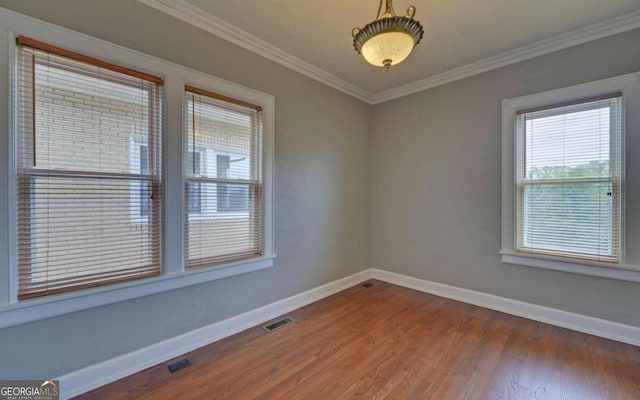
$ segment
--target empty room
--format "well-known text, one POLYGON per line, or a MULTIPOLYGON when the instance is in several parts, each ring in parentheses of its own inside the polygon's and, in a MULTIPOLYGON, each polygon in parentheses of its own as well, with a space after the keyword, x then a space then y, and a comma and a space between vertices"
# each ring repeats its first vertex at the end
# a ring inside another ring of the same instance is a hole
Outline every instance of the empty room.
POLYGON ((214 0, 0 0, 0 400, 115 399, 522 399, 527 400, 640 399, 640 0, 356 0, 352 1, 214 0))

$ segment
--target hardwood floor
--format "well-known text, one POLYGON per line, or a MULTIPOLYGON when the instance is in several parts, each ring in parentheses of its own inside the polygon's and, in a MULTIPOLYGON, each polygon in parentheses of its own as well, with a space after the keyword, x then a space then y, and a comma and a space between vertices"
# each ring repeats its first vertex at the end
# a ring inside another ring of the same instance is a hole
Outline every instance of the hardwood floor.
POLYGON ((369 289, 359 285, 288 314, 296 321, 271 333, 256 327, 187 354, 193 365, 173 374, 168 373, 167 363, 153 367, 83 395, 82 399, 356 399, 620 399, 640 399, 640 348, 528 320, 373 280, 375 285, 369 289))

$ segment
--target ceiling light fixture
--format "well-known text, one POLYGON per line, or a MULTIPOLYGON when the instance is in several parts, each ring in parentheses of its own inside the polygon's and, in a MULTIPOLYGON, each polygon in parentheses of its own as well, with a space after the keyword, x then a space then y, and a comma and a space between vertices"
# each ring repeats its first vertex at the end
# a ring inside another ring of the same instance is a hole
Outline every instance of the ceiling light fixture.
POLYGON ((374 21, 368 24, 361 29, 357 27, 352 30, 353 44, 356 51, 364 57, 366 61, 375 66, 384 67, 387 71, 390 66, 398 64, 408 57, 414 48, 422 39, 424 32, 422 25, 417 21, 413 19, 416 10, 413 5, 408 8, 405 16, 396 16, 393 9, 392 0, 385 0, 385 12, 380 16, 383 0, 380 0, 378 12, 374 21))

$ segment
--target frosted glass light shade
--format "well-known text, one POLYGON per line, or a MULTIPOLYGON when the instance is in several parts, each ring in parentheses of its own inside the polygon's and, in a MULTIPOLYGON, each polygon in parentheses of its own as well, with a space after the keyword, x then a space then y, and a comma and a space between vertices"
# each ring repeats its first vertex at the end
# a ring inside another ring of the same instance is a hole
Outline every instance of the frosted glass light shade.
POLYGON ((415 43, 411 35, 403 32, 384 32, 372 37, 363 44, 361 49, 361 53, 365 60, 371 64, 380 67, 385 67, 389 65, 395 65, 401 62, 407 58, 413 50, 415 43))
POLYGON ((392 0, 385 0, 385 13, 380 18, 381 0, 377 19, 361 28, 355 27, 352 31, 354 49, 363 56, 367 62, 375 66, 382 67, 388 70, 390 66, 398 64, 407 58, 415 47, 422 39, 424 32, 422 25, 413 18, 415 14, 415 7, 409 7, 405 16, 396 16, 392 4, 392 0))

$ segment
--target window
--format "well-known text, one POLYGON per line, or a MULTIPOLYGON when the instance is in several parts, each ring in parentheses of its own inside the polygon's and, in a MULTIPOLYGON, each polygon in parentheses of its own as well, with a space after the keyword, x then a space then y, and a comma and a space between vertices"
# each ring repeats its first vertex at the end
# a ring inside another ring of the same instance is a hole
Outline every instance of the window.
POLYGON ((158 275, 160 271, 161 215, 162 184, 161 175, 161 120, 160 100, 162 85, 161 79, 97 60, 20 36, 18 40, 17 97, 17 159, 18 299, 24 299, 158 275), (132 227, 131 220, 133 208, 142 223, 132 227))
POLYGON ((8 101, 0 102, 0 114, 10 116, 7 129, 0 132, 0 165, 0 182, 6 182, 0 204, 0 253, 0 279, 0 328, 193 285, 274 266, 272 210, 274 97, 196 71, 42 22, 0 10, 5 29, 0 35, 8 45, 0 48, 0 74, 10 78, 8 101), (184 126, 184 91, 163 90, 163 80, 188 83, 217 92, 225 110, 217 126, 227 125, 228 141, 210 141, 196 135, 197 144, 188 148, 184 126), (204 268, 186 270, 186 242, 202 239, 203 251, 191 246, 190 261, 202 255, 204 268), (249 145, 234 144, 233 124, 245 127, 238 131, 242 137, 248 126, 257 131, 249 145), (228 231, 212 246, 205 230, 213 226, 239 228, 228 231), (208 180, 215 178, 222 184, 242 188, 238 191, 219 189, 208 180), (218 155, 220 159, 221 178, 217 178, 218 155), (186 193, 187 182, 194 183, 190 193, 186 193), (187 217, 192 229, 185 231, 187 217), (108 62, 90 57, 96 54, 108 62), (201 227, 203 235, 193 233, 201 227), (244 99, 234 103, 230 98, 244 99))
POLYGON ((620 259, 622 179, 622 93, 616 93, 602 96, 518 112, 516 121, 517 165, 517 204, 516 209, 517 251, 528 252, 617 263, 620 259))
MULTIPOLYGON (((625 139, 634 140, 640 120, 633 111, 640 103, 640 82, 634 73, 526 96, 504 100, 502 106, 502 247, 500 251, 502 262, 507 263, 617 279, 637 281, 639 268, 635 251, 625 252, 625 236, 630 233, 624 227, 633 226, 634 206, 625 199, 636 195, 632 185, 628 191, 625 185, 625 139), (630 205, 631 212, 625 212, 626 205, 630 205)), ((637 168, 634 158, 627 158, 631 172, 637 168)))
POLYGON ((185 196, 185 255, 187 267, 199 267, 259 256, 262 254, 263 219, 262 148, 262 119, 260 107, 191 87, 185 87, 185 133, 186 137, 185 196), (195 158, 193 154, 203 154, 195 158))

